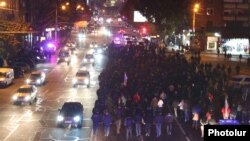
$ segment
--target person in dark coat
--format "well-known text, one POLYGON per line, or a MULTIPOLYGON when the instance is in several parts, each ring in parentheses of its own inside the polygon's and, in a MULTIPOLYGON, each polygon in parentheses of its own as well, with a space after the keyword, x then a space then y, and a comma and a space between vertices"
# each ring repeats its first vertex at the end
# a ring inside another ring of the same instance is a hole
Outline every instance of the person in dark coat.
POLYGON ((156 128, 156 135, 157 133, 156 137, 160 137, 161 135, 161 130, 163 129, 161 129, 164 118, 161 112, 158 112, 156 116, 155 115, 155 120, 154 120, 156 128))
POLYGON ((166 125, 167 129, 167 134, 170 135, 172 134, 172 126, 174 118, 174 116, 170 113, 168 113, 165 117, 165 119, 167 126, 166 125))
POLYGON ((131 116, 127 116, 124 121, 124 125, 126 129, 126 139, 128 140, 132 138, 132 129, 134 121, 132 117, 131 116))
POLYGON ((93 114, 91 118, 93 123, 93 134, 96 135, 98 134, 99 126, 99 125, 101 121, 101 117, 99 113, 97 112, 93 113, 93 114))
POLYGON ((110 112, 105 112, 105 114, 103 118, 104 128, 104 136, 107 137, 109 136, 110 131, 110 127, 112 123, 112 118, 110 114, 108 113, 110 112))

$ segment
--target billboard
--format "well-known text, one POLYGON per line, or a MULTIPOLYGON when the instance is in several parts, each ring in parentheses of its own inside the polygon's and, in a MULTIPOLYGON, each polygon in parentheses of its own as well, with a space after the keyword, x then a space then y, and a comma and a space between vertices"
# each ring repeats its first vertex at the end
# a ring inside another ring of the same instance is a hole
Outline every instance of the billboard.
POLYGON ((133 22, 147 22, 147 18, 144 16, 138 11, 134 11, 133 18, 134 16, 133 22))

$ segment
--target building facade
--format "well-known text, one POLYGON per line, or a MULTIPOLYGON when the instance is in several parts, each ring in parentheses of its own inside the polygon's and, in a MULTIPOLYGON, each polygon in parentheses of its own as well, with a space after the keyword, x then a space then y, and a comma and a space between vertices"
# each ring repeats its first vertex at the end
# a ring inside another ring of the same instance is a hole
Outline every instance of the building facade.
POLYGON ((195 23, 197 32, 200 33, 203 44, 201 50, 214 51, 220 51, 225 53, 240 54, 249 54, 250 50, 249 51, 250 28, 250 0, 201 0, 197 1, 200 5, 199 11, 196 14, 196 19, 195 23))

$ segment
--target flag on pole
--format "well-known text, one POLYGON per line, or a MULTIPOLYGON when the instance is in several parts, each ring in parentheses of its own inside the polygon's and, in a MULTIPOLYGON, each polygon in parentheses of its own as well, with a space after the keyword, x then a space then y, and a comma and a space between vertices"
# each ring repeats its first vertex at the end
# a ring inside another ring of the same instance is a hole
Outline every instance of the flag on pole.
POLYGON ((127 84, 128 77, 125 71, 124 76, 123 85, 126 86, 127 84))

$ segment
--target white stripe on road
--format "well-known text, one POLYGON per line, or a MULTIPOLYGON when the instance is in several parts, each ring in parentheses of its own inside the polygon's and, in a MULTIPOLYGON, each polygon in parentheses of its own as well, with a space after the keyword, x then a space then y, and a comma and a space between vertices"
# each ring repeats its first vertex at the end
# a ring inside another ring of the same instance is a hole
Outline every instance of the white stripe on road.
MULTIPOLYGON (((190 140, 185 131, 178 120, 175 118, 174 119, 176 122, 183 135, 185 136, 186 141, 190 141, 190 140)), ((172 111, 171 108, 168 106, 169 111, 172 111)), ((172 112, 172 113, 173 113, 174 112, 172 112)))
POLYGON ((17 125, 4 139, 3 141, 8 141, 12 134, 17 130, 20 125, 17 125))
POLYGON ((183 128, 180 123, 176 118, 174 118, 176 122, 182 133, 185 137, 187 141, 191 141, 190 140, 183 128))

